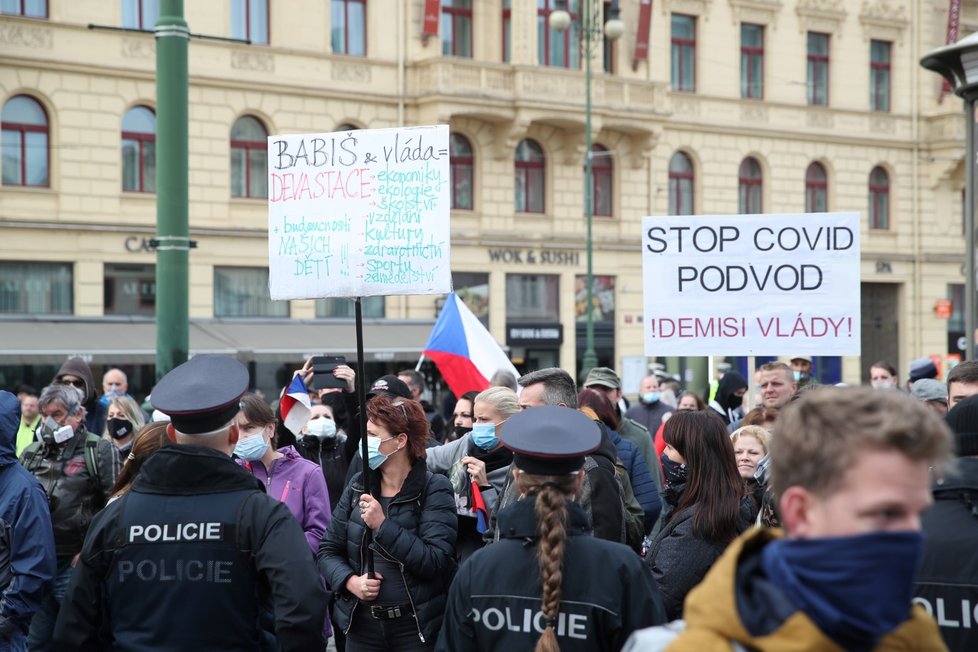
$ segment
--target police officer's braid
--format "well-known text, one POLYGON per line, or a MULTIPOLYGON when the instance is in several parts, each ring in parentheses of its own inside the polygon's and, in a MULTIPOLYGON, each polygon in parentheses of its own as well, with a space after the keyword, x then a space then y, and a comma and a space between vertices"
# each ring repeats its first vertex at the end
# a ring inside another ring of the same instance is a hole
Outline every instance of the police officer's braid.
POLYGON ((541 606, 545 629, 535 648, 535 652, 560 652, 555 632, 559 608, 562 580, 562 571, 566 533, 567 502, 576 490, 577 475, 545 476, 522 474, 523 489, 530 495, 536 495, 535 509, 539 531, 538 556, 542 587, 541 606))

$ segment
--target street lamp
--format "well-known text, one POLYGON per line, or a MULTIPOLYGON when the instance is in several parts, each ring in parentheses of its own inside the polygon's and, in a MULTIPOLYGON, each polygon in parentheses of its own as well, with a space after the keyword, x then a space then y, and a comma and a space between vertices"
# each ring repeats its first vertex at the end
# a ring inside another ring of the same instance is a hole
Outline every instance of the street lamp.
MULTIPOLYGON (((603 37, 613 41, 622 35, 625 27, 619 17, 618 0, 614 0, 610 3, 608 20, 601 25, 598 20, 602 4, 599 0, 578 0, 581 4, 581 14, 582 24, 580 34, 584 60, 585 86, 585 151, 584 200, 587 226, 586 247, 587 277, 586 322, 586 347, 581 366, 581 378, 585 377, 590 370, 598 364, 594 346, 593 293, 593 249, 592 232, 593 210, 592 131, 591 121, 592 113, 591 86, 592 74, 592 55, 594 43, 599 43, 603 37)), ((563 32, 569 28, 572 21, 567 9, 567 0, 555 0, 557 9, 549 14, 549 24, 552 29, 563 32)))
POLYGON ((940 73, 947 81, 957 95, 963 98, 966 124, 966 153, 965 160, 966 172, 965 205, 966 266, 965 301, 965 359, 974 359, 975 313, 975 175, 976 158, 975 135, 975 101, 978 97, 978 31, 953 44, 939 48, 923 56, 920 63, 924 68, 940 73))

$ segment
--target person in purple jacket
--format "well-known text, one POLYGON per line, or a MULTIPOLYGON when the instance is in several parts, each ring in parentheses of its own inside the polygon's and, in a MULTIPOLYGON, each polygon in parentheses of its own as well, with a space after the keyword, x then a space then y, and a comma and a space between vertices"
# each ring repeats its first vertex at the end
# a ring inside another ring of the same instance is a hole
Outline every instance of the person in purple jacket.
MULTIPOLYGON (((293 446, 286 446, 276 450, 272 444, 276 420, 270 407, 264 400, 253 394, 245 394, 240 401, 240 411, 236 418, 240 435, 234 450, 238 463, 248 470, 263 483, 268 494, 286 504, 301 526, 313 556, 318 551, 321 540, 331 520, 331 509, 326 482, 319 466, 301 457, 293 446)), ((324 638, 332 635, 328 617, 324 625, 324 638)))

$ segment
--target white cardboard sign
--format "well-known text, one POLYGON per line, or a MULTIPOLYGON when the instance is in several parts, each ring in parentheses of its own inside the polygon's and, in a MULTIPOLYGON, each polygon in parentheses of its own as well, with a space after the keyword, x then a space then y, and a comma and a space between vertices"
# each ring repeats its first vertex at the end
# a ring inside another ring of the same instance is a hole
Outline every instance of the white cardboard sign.
POLYGON ((645 353, 649 356, 674 355, 860 355, 860 248, 859 213, 814 213, 802 214, 643 217, 642 236, 645 353))
POLYGON ((280 135, 268 137, 269 243, 269 283, 272 300, 419 294, 443 294, 451 291, 450 256, 450 194, 449 129, 445 125, 313 134, 280 135))

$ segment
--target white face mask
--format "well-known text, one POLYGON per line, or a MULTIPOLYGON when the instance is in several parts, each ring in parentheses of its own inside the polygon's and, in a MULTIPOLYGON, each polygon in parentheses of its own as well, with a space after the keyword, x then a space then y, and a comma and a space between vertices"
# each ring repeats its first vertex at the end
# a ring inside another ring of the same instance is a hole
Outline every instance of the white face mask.
POLYGON ((309 421, 307 425, 307 431, 309 435, 314 436, 321 440, 331 438, 336 436, 336 425, 334 420, 323 417, 321 417, 309 421))
POLYGON ((878 389, 891 389, 893 386, 891 381, 879 381, 871 383, 873 388, 878 389))

